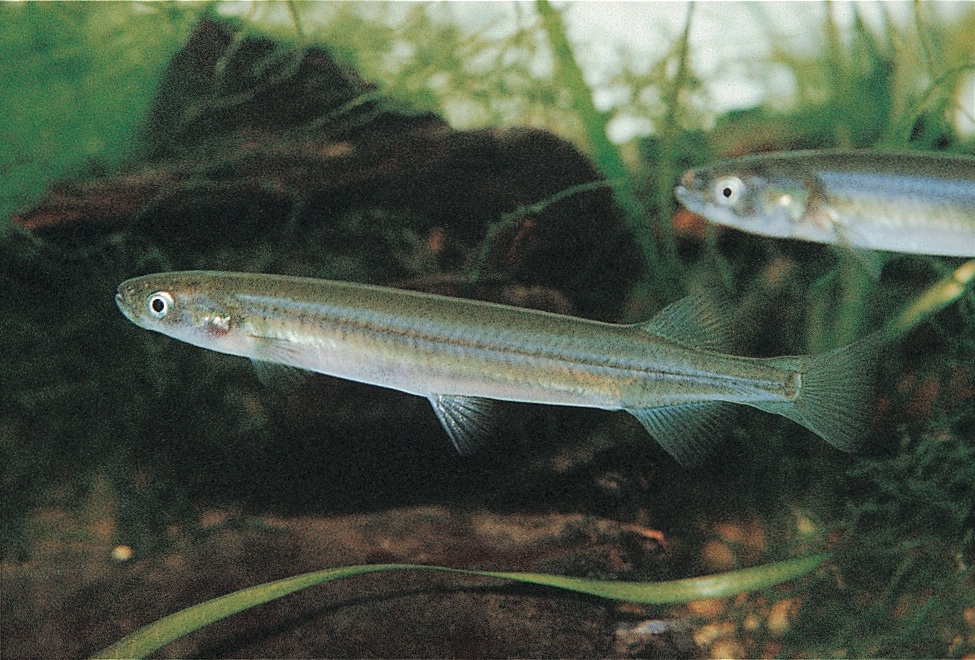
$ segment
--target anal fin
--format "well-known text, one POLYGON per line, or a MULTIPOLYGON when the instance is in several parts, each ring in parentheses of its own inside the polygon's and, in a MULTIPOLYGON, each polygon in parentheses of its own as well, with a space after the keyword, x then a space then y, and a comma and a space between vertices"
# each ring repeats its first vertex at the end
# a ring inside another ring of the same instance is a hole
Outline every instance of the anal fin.
POLYGON ((692 467, 699 463, 720 441, 720 428, 723 417, 731 413, 733 404, 717 401, 673 406, 629 409, 625 410, 637 418, 654 439, 684 467, 692 467))
POLYGON ((492 430, 491 409, 494 403, 488 399, 477 397, 430 394, 428 397, 438 418, 460 455, 468 455, 474 452, 492 430))

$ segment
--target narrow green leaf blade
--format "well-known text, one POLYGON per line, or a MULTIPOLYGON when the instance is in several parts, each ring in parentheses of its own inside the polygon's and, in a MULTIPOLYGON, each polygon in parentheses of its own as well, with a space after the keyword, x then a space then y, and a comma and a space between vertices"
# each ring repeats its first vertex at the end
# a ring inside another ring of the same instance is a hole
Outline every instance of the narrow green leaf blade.
POLYGON ((333 580, 369 573, 412 568, 411 565, 384 564, 341 567, 308 573, 247 588, 197 604, 168 616, 131 633, 116 643, 95 654, 92 658, 141 658, 186 635, 205 626, 250 608, 279 598, 299 590, 333 580))
POLYGON ((401 570, 417 570, 447 572, 503 579, 557 588, 604 598, 650 604, 672 604, 707 598, 717 598, 769 587, 800 576, 814 569, 828 557, 825 553, 709 576, 662 582, 630 582, 595 580, 538 573, 484 571, 425 565, 399 564, 356 565, 312 572, 243 589, 187 608, 142 628, 96 654, 95 658, 143 657, 196 630, 244 610, 318 584, 363 574, 401 570))

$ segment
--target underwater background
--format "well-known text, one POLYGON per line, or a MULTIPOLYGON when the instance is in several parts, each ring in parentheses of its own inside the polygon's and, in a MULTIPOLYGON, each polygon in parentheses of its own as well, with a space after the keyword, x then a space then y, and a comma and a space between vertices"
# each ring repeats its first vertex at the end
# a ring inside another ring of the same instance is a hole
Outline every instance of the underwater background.
MULTIPOLYGON (((975 652, 975 298, 969 285, 949 307, 922 320, 884 352, 877 385, 870 452, 846 456, 787 420, 747 409, 726 422, 726 442, 705 466, 682 469, 627 414, 504 403, 496 437, 474 456, 458 457, 423 398, 316 375, 286 389, 263 386, 246 360, 204 351, 137 328, 120 315, 112 298, 120 281, 144 273, 189 269, 265 272, 372 283, 500 302, 609 321, 640 321, 692 290, 714 286, 734 302, 738 354, 768 356, 828 350, 880 329, 963 260, 889 255, 876 277, 850 251, 719 230, 678 207, 671 191, 682 170, 720 157, 801 148, 865 148, 975 153, 970 103, 975 67, 975 8, 965 3, 914 4, 894 18, 883 5, 868 22, 857 4, 802 4, 814 49, 793 49, 773 19, 762 22, 774 47, 762 58, 727 63, 750 80, 791 81, 748 108, 717 112, 690 36, 709 3, 683 7, 684 21, 649 61, 624 50, 602 96, 580 66, 588 44, 572 41, 565 25, 576 5, 513 4, 499 31, 465 31, 454 18, 465 5, 384 3, 6 4, 0 7, 0 117, 0 339, 3 373, 0 395, 0 656, 89 655, 134 629, 189 605, 256 583, 343 564, 404 561, 496 570, 536 570, 601 579, 670 580, 826 551, 832 558, 809 576, 767 591, 673 606, 617 604, 556 592, 433 575, 377 575, 310 590, 223 621, 165 648, 166 656, 437 656, 972 657, 975 652), (609 138, 622 119, 648 129, 622 143, 609 138)), ((734 6, 745 17, 763 13, 748 3, 734 6)))

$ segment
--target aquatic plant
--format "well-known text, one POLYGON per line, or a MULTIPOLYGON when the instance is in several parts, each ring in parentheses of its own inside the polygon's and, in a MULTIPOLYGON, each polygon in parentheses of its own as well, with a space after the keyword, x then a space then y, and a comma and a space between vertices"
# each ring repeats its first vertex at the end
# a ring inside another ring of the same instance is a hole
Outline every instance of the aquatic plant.
POLYGON ((94 658, 145 657, 173 641, 214 622, 255 606, 319 584, 365 574, 393 571, 432 571, 492 578, 548 587, 610 599, 652 604, 671 604, 707 598, 719 598, 768 587, 803 575, 813 570, 826 559, 827 555, 813 555, 759 567, 710 576, 657 583, 634 583, 592 580, 538 573, 469 570, 429 565, 379 564, 340 567, 292 577, 238 591, 183 610, 133 633, 117 643, 95 654, 94 658))

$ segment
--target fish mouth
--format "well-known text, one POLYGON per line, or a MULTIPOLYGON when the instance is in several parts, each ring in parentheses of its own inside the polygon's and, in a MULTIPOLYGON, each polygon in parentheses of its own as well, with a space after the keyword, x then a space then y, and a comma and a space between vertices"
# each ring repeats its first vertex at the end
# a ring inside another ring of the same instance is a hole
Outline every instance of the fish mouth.
POLYGON ((695 211, 695 206, 699 208, 703 205, 703 197, 700 180, 695 170, 688 170, 683 173, 674 189, 674 194, 676 198, 690 210, 695 211))
POLYGON ((676 198, 685 208, 694 213, 701 214, 705 207, 705 203, 700 193, 684 185, 677 185, 674 189, 674 194, 676 198))
POLYGON ((117 292, 115 296, 115 302, 122 313, 126 318, 134 323, 138 323, 132 309, 132 307, 127 300, 122 294, 121 292, 117 292))

